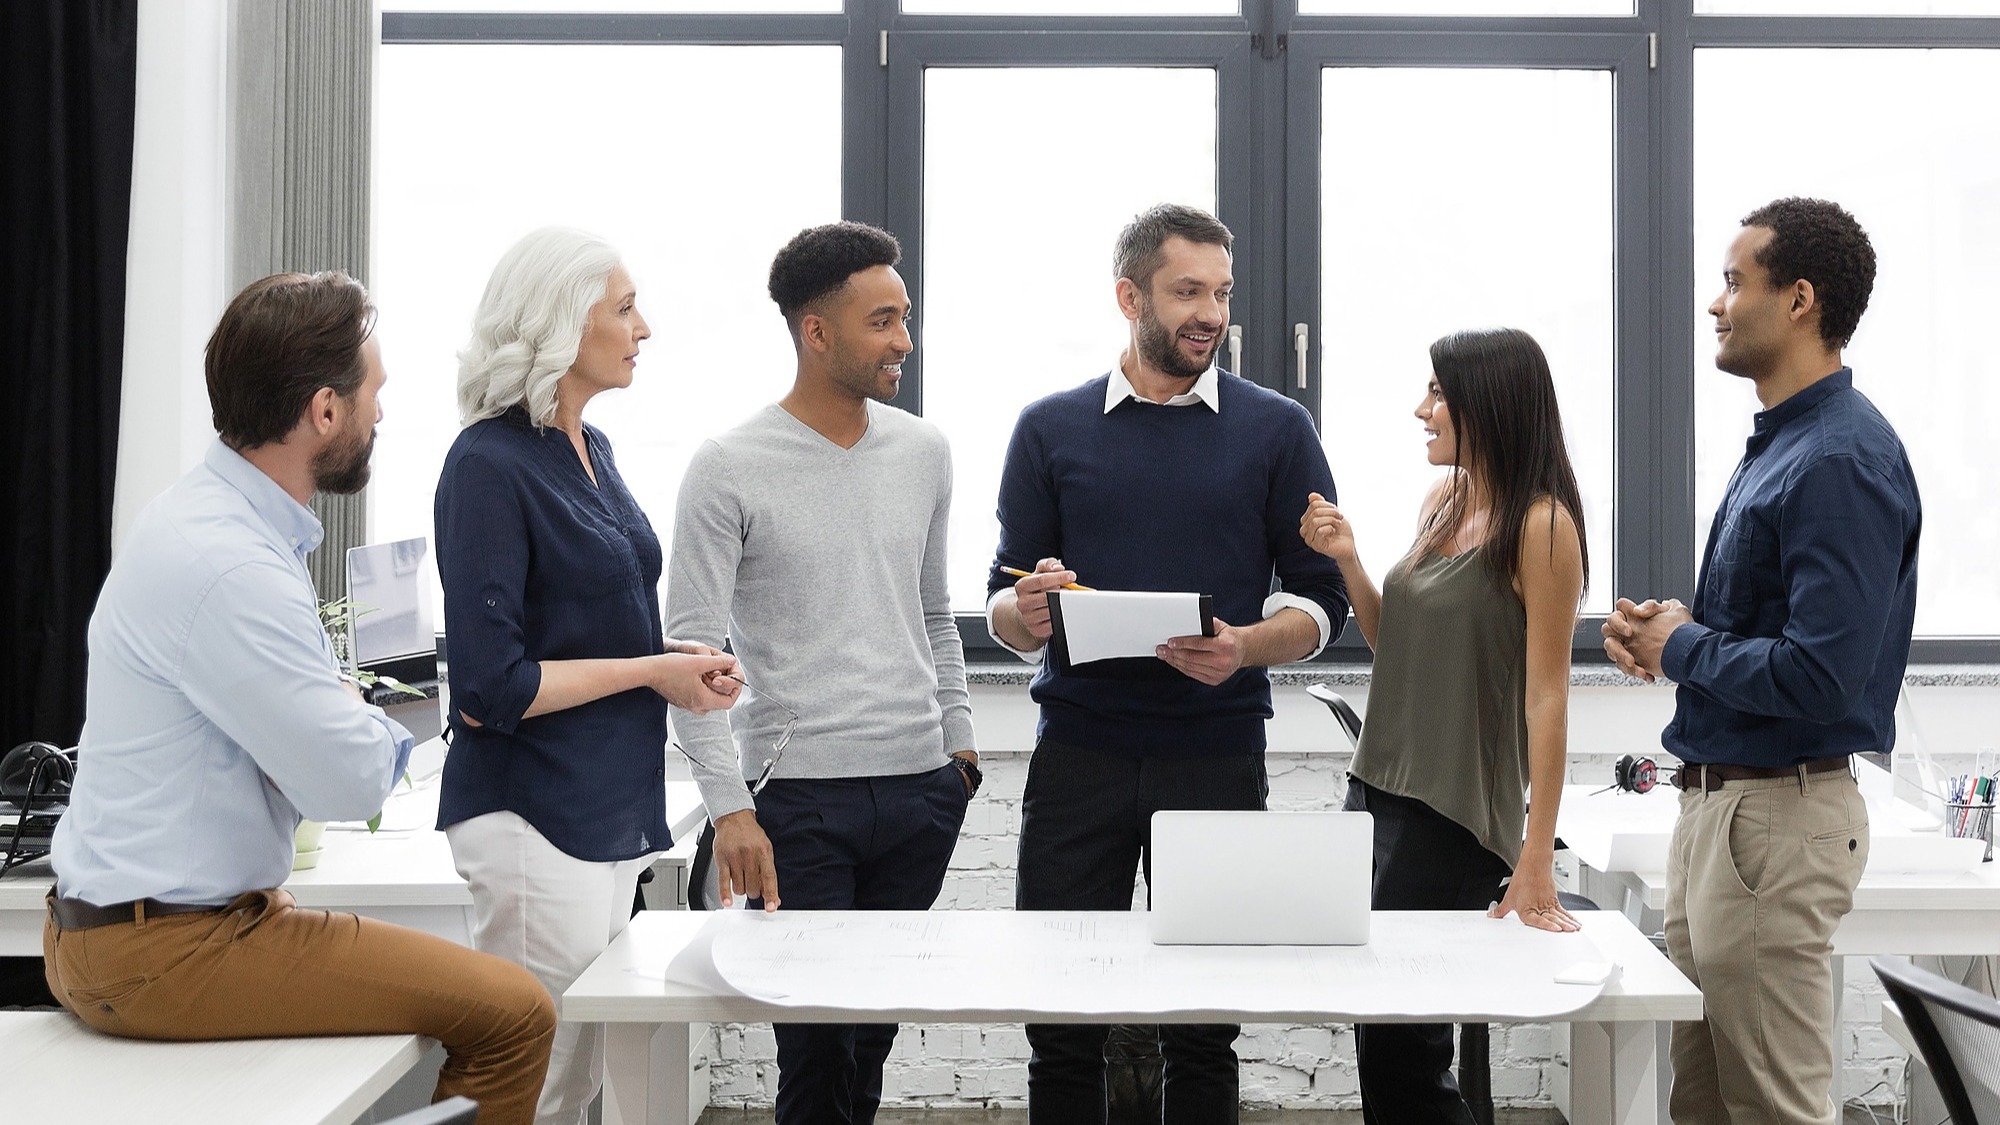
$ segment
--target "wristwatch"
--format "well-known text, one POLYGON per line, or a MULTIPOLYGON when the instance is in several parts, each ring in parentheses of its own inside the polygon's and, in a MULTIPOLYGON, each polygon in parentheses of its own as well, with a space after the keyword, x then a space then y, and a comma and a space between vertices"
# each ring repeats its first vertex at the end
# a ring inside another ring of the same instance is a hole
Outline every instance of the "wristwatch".
POLYGON ((976 796, 983 782, 983 774, 979 767, 972 762, 962 757, 952 756, 950 761, 964 776, 969 784, 970 795, 976 796))

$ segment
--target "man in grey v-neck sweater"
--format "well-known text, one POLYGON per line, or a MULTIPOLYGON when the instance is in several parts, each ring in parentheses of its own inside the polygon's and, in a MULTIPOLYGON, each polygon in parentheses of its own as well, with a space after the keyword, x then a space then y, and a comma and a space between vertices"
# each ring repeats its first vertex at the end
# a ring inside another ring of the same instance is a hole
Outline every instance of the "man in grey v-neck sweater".
MULTIPOLYGON (((744 699, 726 715, 671 711, 713 824, 718 890, 725 906, 739 893, 763 905, 813 909, 928 909, 937 898, 978 773, 962 649, 949 603, 945 553, 952 471, 947 441, 934 425, 889 406, 909 352, 907 292, 893 267, 901 252, 892 236, 863 224, 841 223, 804 231, 777 255, 770 286, 798 347, 798 377, 787 397, 698 449, 681 484, 668 576, 668 635, 718 646, 727 638, 743 669, 744 699)), ((779 1125, 831 1119, 872 1123, 896 1026, 777 1025, 779 1125)))
POLYGON ((754 805, 746 786, 771 756, 793 709, 800 720, 773 779, 866 777, 915 773, 946 766, 946 752, 973 747, 963 656, 947 595, 944 546, 952 476, 947 443, 935 426, 898 409, 866 402, 867 430, 852 449, 843 449, 774 403, 697 450, 683 481, 674 534, 668 601, 670 635, 684 639, 729 637, 751 689, 735 712, 698 717, 676 710, 674 724, 712 818, 718 819, 754 805))

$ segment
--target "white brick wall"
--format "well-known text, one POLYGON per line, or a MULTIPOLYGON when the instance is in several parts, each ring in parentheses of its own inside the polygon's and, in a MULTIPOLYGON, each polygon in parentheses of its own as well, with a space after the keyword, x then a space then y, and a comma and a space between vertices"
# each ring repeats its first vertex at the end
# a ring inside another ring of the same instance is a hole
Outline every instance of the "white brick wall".
MULTIPOLYGON (((974 687, 974 706, 983 752, 985 788, 972 805, 938 907, 954 909, 1004 909, 1012 906, 1020 804, 1035 714, 1023 688, 974 687)), ((1027 1044, 1020 1025, 952 1025, 905 1025, 885 1072, 885 1099, 903 1104, 948 1107, 1017 1107, 1025 1104, 1027 1044)), ((1237 1043, 1246 1108, 1356 1108, 1359 1104, 1351 1027, 1344 1025, 1247 1025, 1237 1043)), ((1349 755, 1325 711, 1295 686, 1276 690, 1267 764, 1273 809, 1338 808, 1349 755)), ((1572 693, 1570 781, 1582 783, 1608 782, 1613 761, 1622 753, 1659 754, 1658 733, 1672 714, 1672 694, 1662 688, 1581 688, 1572 693)), ((1848 964, 1843 1018, 1846 1050, 1840 1087, 1843 1097, 1886 1106, 1898 1100, 1904 1053, 1879 1030, 1880 987, 1862 958, 1848 964)), ((712 1105, 770 1105, 776 1087, 775 1045, 768 1025, 729 1025, 713 1030, 708 1047, 712 1105)), ((1925 734, 1947 770, 1971 769, 1973 752, 1994 742, 1989 723, 2000 689, 1915 689, 1925 734)), ((1559 1076, 1548 1026, 1493 1027, 1490 1075, 1497 1104, 1552 1107, 1551 1085, 1559 1076)), ((1358 709, 1365 707, 1365 688, 1340 689, 1358 709)))

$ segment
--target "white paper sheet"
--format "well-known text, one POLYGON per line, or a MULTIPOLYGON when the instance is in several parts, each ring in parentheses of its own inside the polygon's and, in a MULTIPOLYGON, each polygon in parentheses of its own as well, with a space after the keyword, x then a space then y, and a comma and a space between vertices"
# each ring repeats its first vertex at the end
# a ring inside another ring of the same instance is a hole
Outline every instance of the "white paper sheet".
POLYGON ((1355 947, 1162 947, 1149 943, 1144 913, 883 912, 866 917, 779 911, 774 914, 719 911, 673 965, 669 978, 710 988, 718 978, 738 993, 783 1006, 878 1011, 1053 1014, 1229 1012, 1276 1015, 1309 1013, 1545 1019, 1573 1012, 1596 998, 1602 985, 1556 983, 1556 975, 1579 963, 1606 959, 1587 936, 1534 931, 1513 920, 1474 916, 1377 913, 1371 945, 1355 947), (714 976, 699 962, 712 957, 714 976))
POLYGON ((1072 665, 1113 658, 1154 656, 1156 648, 1171 638, 1203 634, 1206 623, 1200 613, 1200 595, 1192 592, 1101 591, 1060 591, 1058 595, 1062 638, 1072 665))

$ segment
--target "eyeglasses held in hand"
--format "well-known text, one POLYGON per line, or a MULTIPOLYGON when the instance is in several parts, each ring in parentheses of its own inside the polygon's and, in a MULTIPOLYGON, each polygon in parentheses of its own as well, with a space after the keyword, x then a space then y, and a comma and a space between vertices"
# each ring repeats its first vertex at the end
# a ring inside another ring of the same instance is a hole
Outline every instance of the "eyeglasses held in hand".
MULTIPOLYGON (((747 691, 754 693, 786 714, 786 722, 773 747, 771 755, 763 761, 759 774, 749 786, 749 792, 753 797, 760 795, 773 776, 775 771, 796 731, 799 719, 796 711, 767 692, 754 688, 740 676, 723 673, 721 677, 735 681, 747 691)), ((693 757, 675 741, 669 741, 674 748, 693 761, 693 757)))

